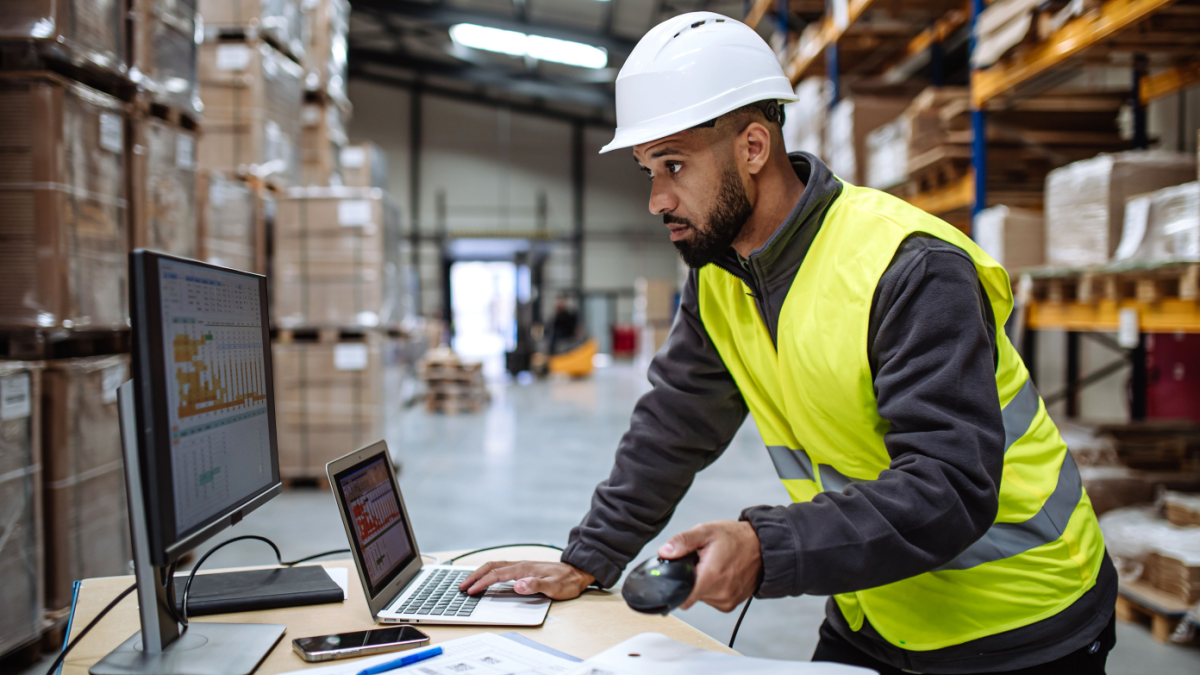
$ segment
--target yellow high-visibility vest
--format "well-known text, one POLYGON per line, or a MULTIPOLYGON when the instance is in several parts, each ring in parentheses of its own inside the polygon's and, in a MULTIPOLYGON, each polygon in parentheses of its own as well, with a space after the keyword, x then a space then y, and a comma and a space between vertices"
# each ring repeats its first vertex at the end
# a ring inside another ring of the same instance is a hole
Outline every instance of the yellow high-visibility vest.
POLYGON ((883 440, 890 423, 879 415, 868 358, 868 324, 875 288, 901 243, 915 232, 937 237, 964 250, 971 257, 994 312, 998 355, 995 379, 1006 434, 997 519, 983 537, 941 568, 884 586, 834 596, 850 628, 860 630, 865 616, 888 643, 914 652, 938 649, 1032 624, 1064 610, 1094 585, 1104 552, 1103 538, 1077 468, 1037 392, 1020 357, 1002 330, 1014 306, 1008 273, 959 230, 885 193, 844 184, 843 191, 830 207, 780 310, 776 348, 744 282, 713 264, 699 271, 699 311, 701 320, 750 409, 782 481, 794 502, 807 502, 823 491, 842 491, 852 484, 877 479, 891 461, 883 440))

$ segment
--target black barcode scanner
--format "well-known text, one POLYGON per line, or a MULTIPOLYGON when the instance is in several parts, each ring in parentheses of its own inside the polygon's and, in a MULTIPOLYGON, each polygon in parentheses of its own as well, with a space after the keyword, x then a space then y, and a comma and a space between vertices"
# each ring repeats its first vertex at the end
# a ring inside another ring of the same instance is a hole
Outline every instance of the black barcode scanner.
POLYGON ((623 585, 622 594, 628 605, 640 613, 665 615, 679 606, 688 598, 695 584, 695 573, 699 558, 696 551, 677 559, 651 558, 638 565, 629 575, 623 585))

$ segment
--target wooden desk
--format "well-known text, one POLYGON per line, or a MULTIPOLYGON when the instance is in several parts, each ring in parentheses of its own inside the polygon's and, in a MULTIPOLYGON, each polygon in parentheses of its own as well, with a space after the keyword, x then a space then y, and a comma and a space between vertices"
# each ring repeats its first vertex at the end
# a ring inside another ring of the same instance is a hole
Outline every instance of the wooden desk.
MULTIPOLYGON (((514 630, 540 643, 585 659, 642 632, 659 632, 677 640, 711 650, 731 652, 726 646, 675 617, 643 615, 630 610, 618 593, 590 591, 574 601, 554 602, 543 626, 532 628, 439 626, 423 625, 418 627, 432 637, 431 644, 486 631, 501 633, 514 630)), ((346 567, 349 573, 348 599, 342 603, 200 617, 193 620, 227 623, 274 623, 287 625, 287 632, 255 673, 265 675, 328 664, 308 664, 296 655, 290 643, 293 638, 375 628, 353 561, 346 560, 321 563, 326 567, 346 567)), ((63 675, 85 675, 88 668, 140 628, 135 593, 131 593, 103 619, 67 657, 63 675)), ((134 582, 132 576, 85 579, 81 586, 72 625, 71 639, 113 598, 134 582)), ((558 560, 558 552, 532 547, 492 551, 465 558, 455 564, 478 565, 491 560, 511 559, 558 560)), ((455 553, 436 554, 444 560, 455 553)))

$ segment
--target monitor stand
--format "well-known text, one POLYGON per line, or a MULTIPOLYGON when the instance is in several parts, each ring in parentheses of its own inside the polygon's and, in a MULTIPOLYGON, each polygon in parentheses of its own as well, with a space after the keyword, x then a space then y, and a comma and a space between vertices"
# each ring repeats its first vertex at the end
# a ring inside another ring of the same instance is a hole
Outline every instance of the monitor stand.
POLYGON ((126 481, 141 629, 88 670, 93 675, 250 675, 283 637, 286 627, 278 624, 223 624, 192 621, 182 633, 170 610, 167 583, 172 583, 165 568, 153 565, 150 558, 148 528, 142 492, 132 381, 127 381, 118 390, 119 407, 126 481))

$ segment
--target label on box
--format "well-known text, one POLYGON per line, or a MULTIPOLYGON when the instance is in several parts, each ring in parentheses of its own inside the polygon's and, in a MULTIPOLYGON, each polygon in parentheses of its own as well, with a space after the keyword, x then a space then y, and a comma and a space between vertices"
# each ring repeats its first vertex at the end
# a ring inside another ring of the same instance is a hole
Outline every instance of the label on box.
POLYGON ((250 62, 251 52, 248 46, 241 44, 222 44, 217 47, 216 58, 216 67, 220 70, 227 70, 240 71, 246 69, 250 62))
POLYGON ((364 165, 366 158, 365 148, 359 147, 344 147, 340 153, 340 162, 343 167, 350 168, 360 168, 364 165))
POLYGON ((366 369, 368 362, 368 354, 367 345, 360 343, 348 343, 335 345, 334 358, 334 364, 336 369, 341 370, 353 370, 358 371, 366 369))
POLYGON ((372 203, 368 200, 343 200, 338 203, 338 221, 340 225, 345 226, 360 227, 366 225, 372 221, 372 203))
POLYGON ((123 121, 120 115, 109 113, 102 113, 99 120, 100 124, 100 137, 99 141, 102 148, 115 153, 121 153, 123 149, 123 121))
POLYGON ((118 389, 123 384, 126 379, 126 368, 124 364, 121 364, 107 368, 103 371, 102 378, 102 401, 107 404, 116 403, 118 396, 118 389))
POLYGON ((1119 313, 1119 320, 1117 342, 1123 348, 1131 349, 1137 347, 1139 343, 1139 321, 1137 308, 1122 308, 1119 313))
POLYGON ((31 416, 32 404, 30 377, 28 373, 22 373, 15 376, 0 380, 0 420, 12 420, 31 416))
POLYGON ((177 137, 176 160, 177 167, 182 169, 189 170, 194 167, 194 139, 186 135, 181 135, 177 137))

